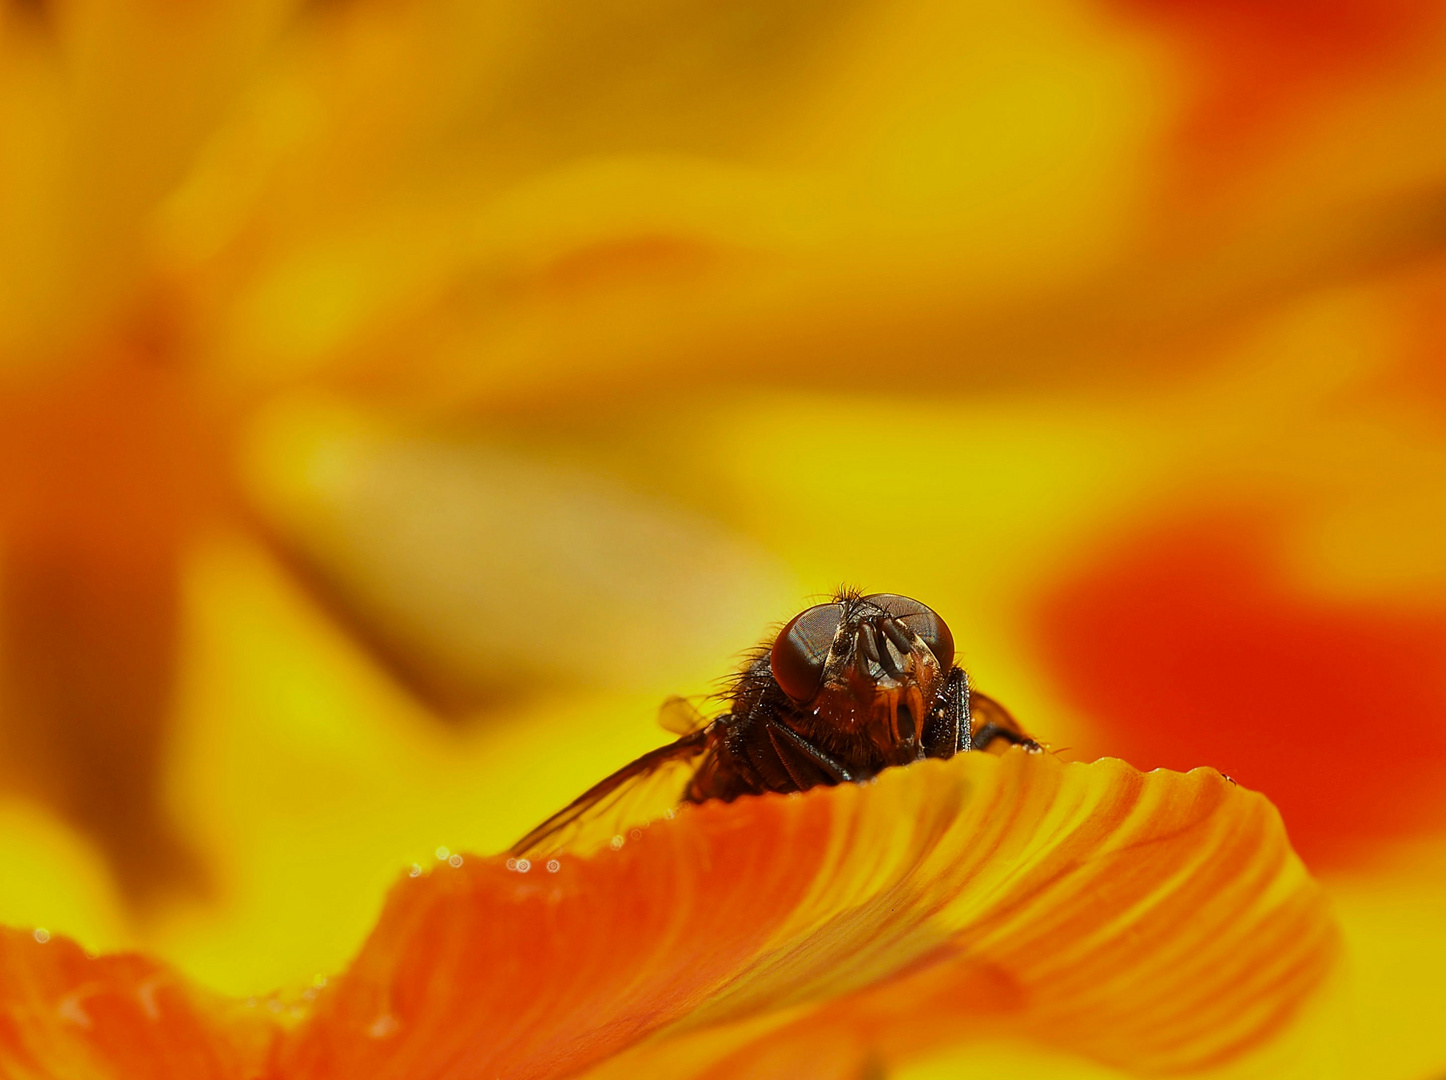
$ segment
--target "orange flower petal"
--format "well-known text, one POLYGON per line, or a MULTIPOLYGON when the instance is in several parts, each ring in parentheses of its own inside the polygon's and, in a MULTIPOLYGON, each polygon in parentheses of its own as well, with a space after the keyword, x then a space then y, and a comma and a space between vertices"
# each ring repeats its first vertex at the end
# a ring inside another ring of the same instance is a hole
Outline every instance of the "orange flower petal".
POLYGON ((295 1077, 565 1076, 620 1054, 604 1075, 683 1075, 694 1064, 746 1040, 779 1061, 797 1060, 798 1041, 826 1038, 855 1048, 860 1060, 892 1060, 965 1036, 976 1019, 1107 1062, 1148 1071, 1186 1070, 1229 1058, 1271 1037, 1323 979, 1337 953, 1336 932, 1320 892, 1291 851, 1273 807, 1212 771, 1141 773, 1118 761, 1064 765, 1048 755, 972 755, 885 772, 875 783, 691 808, 641 831, 620 850, 509 871, 500 860, 475 860, 399 886, 363 953, 282 1053, 282 1076, 295 1077))
POLYGON ((90 958, 74 943, 63 939, 45 940, 45 933, 0 928, 0 1076, 17 1080, 120 1080, 234 1080, 255 1076, 273 1038, 271 1025, 257 1013, 240 1014, 190 989, 171 970, 141 956, 125 955, 90 958))

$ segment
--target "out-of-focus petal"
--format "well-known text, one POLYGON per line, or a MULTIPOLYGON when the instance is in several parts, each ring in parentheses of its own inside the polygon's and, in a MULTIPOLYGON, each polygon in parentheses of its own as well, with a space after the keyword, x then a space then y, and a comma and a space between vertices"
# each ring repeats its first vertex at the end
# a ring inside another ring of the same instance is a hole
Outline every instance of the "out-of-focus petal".
POLYGON ((1440 916, 1446 899, 1446 845, 1439 834, 1424 842, 1392 844, 1381 853, 1387 866, 1333 874, 1324 881, 1343 928, 1355 1009, 1353 1021, 1364 1054, 1369 1054, 1369 1075, 1384 1080, 1413 1080, 1446 1076, 1446 1050, 1439 1021, 1442 1008, 1442 972, 1446 970, 1446 921, 1440 916))
POLYGON ((1229 1058, 1275 1035, 1322 980, 1336 954, 1336 932, 1320 892, 1292 853, 1271 804, 1210 771, 1142 774, 1115 760, 1075 766, 1023 752, 963 757, 884 773, 875 783, 692 808, 637 832, 619 851, 508 870, 499 860, 472 861, 399 886, 369 943, 283 1056, 287 1075, 369 1077, 566 1076, 651 1039, 610 1067, 667 1073, 671 1039, 757 1020, 759 1037, 789 1022, 802 1033, 848 1029, 868 1052, 897 1058, 966 1034, 975 1014, 1073 1052, 1151 1072, 1191 1069, 1229 1058))
POLYGON ((1440 31, 1441 8, 1430 0, 1293 0, 1265 3, 1234 0, 1112 0, 1109 6, 1167 31, 1196 70, 1191 103, 1182 113, 1180 129, 1181 172, 1195 170, 1195 189, 1218 177, 1223 168, 1252 162, 1272 147, 1268 138, 1312 107, 1345 95, 1360 83, 1375 79, 1401 80, 1403 73, 1432 62, 1432 53, 1420 45, 1440 31))
POLYGON ((246 1080, 257 1075, 272 1038, 272 1027, 264 1011, 223 1004, 192 989, 165 967, 138 955, 91 957, 67 939, 50 940, 45 932, 0 928, 0 1075, 17 1080, 246 1080))
POLYGON ((297 406, 264 414, 248 445, 247 480, 255 504, 293 567, 390 669, 434 706, 460 712, 491 699, 579 685, 665 693, 753 639, 797 589, 766 554, 703 516, 566 466, 537 461, 476 436, 408 431, 347 410, 297 406))
POLYGON ((73 0, 56 4, 10 5, 0 18, 0 326, 0 368, 33 361, 48 362, 105 325, 148 279, 146 236, 155 207, 180 180, 217 121, 229 109, 292 5, 290 0, 225 0, 197 5, 118 4, 73 0))
POLYGON ((0 612, 7 631, 0 655, 0 690, 6 701, 0 717, 0 783, 40 799, 96 838, 130 900, 153 900, 172 885, 199 886, 205 875, 166 815, 160 790, 179 627, 179 566, 185 534, 201 514, 214 453, 185 382, 167 368, 165 348, 154 341, 115 343, 98 364, 62 372, 32 385, 0 387, 0 532, 5 550, 0 612))
MULTIPOLYGON (((621 402, 698 380, 817 384, 820 372, 864 380, 909 361, 941 379, 956 373, 961 347, 972 345, 981 362, 1033 332, 1033 300, 1062 288, 1050 326, 1100 310, 1090 278, 1112 267, 1134 240, 1132 215, 1149 179, 1121 167, 1147 159, 1160 118, 1152 52, 1090 14, 1049 4, 1015 5, 984 18, 934 0, 895 4, 762 4, 750 1, 722 16, 718 4, 600 5, 581 22, 544 4, 503 3, 474 18, 435 4, 334 7, 298 24, 291 48, 225 130, 174 206, 178 262, 207 281, 224 324, 208 359, 250 382, 327 370, 355 384, 359 367, 383 384, 385 397, 482 405, 621 402)), ((1013 359, 992 365, 1001 377, 1021 366, 1013 359)))
POLYGON ((1332 598, 1284 580, 1270 557, 1278 527, 1264 515, 1218 511, 1158 525, 1127 535, 1045 601, 1038 622, 1046 654, 1055 662, 1066 692, 1108 732, 1078 746, 1082 754, 1108 746, 1144 766, 1208 762, 1249 785, 1271 792, 1304 856, 1315 866, 1368 856, 1384 837, 1438 828, 1446 818, 1446 734, 1437 720, 1446 706, 1438 660, 1446 646, 1442 601, 1423 588, 1411 604, 1332 598))

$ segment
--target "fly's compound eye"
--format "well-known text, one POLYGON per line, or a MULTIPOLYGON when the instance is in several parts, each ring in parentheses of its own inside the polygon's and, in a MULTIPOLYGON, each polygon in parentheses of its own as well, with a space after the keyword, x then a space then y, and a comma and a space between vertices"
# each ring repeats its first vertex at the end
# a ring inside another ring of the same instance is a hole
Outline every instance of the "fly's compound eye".
POLYGON ((955 651, 954 640, 947 625, 938 614, 925 605, 911 598, 896 594, 881 593, 862 597, 864 602, 875 605, 918 636, 934 655, 942 670, 946 672, 952 667, 955 651))
POLYGON ((790 698, 801 703, 811 700, 817 693, 822 683, 825 663, 844 614, 842 604, 832 603, 812 607, 795 616, 778 635, 770 653, 770 666, 774 679, 790 698))

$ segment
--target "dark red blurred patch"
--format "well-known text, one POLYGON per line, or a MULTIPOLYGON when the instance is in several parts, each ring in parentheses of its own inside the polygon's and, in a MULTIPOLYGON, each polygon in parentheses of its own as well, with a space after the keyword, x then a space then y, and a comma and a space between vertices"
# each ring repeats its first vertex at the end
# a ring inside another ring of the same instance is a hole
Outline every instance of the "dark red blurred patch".
POLYGON ((1165 27, 1196 65, 1200 82, 1198 95, 1180 130, 1187 169, 1204 181, 1231 163, 1265 150, 1277 128, 1290 121, 1302 105, 1363 78, 1377 77, 1409 63, 1416 47, 1442 19, 1441 5, 1431 0, 1111 0, 1130 17, 1165 27))
POLYGON ((1446 611, 1421 613, 1312 597, 1288 585, 1273 564, 1269 531, 1257 519, 1223 516, 1166 527, 1127 539, 1091 570, 1047 598, 1039 624, 1044 653, 1072 702, 1100 725, 1098 740, 1070 756, 1119 756, 1142 768, 1214 766, 1275 801, 1301 854, 1315 866, 1337 863, 1366 855, 1377 838, 1441 826, 1446 815, 1446 611))

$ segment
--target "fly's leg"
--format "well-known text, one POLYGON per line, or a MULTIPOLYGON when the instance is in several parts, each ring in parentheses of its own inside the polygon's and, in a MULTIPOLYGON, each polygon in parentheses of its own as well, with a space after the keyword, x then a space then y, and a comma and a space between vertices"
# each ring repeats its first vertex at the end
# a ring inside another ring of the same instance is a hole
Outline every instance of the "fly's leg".
POLYGON ((951 669, 940 697, 940 702, 926 729, 923 745, 925 757, 947 758, 957 753, 969 752, 975 745, 971 719, 971 694, 967 673, 960 667, 956 666, 951 669))
POLYGON ((973 748, 973 735, 971 709, 971 690, 967 673, 962 667, 954 667, 950 674, 950 686, 946 686, 946 696, 950 719, 954 727, 956 753, 970 752, 973 748), (947 692, 952 688, 952 693, 947 692))
POLYGON ((853 780, 853 776, 843 765, 787 726, 772 722, 766 722, 768 735, 779 760, 799 790, 805 790, 821 782, 836 784, 853 780))

